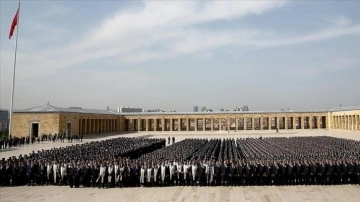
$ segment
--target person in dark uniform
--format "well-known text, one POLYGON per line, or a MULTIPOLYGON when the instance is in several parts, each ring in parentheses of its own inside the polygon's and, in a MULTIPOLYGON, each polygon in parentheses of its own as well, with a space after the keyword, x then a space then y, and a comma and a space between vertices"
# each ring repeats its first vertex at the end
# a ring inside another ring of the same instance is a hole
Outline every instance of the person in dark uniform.
POLYGON ((255 162, 252 162, 250 165, 249 180, 250 185, 256 185, 256 167, 255 162))
POLYGON ((278 169, 277 184, 278 185, 284 185, 286 180, 286 164, 285 166, 284 162, 280 162, 282 163, 279 163, 278 169))
POLYGON ((308 179, 309 183, 307 184, 313 184, 313 185, 317 183, 317 167, 315 163, 316 162, 311 161, 309 167, 310 167, 309 170, 310 175, 309 177, 309 181, 308 179))
POLYGON ((46 172, 47 172, 45 164, 43 161, 41 161, 39 171, 40 169, 40 178, 39 183, 40 185, 44 185, 46 182, 47 181, 46 176, 46 172))
POLYGON ((227 172, 226 161, 224 161, 220 166, 221 183, 224 187, 225 186, 227 185, 227 174, 228 176, 227 172))
POLYGON ((241 163, 239 162, 237 162, 236 167, 236 184, 237 186, 242 185, 244 185, 243 176, 243 167, 241 163))
POLYGON ((250 167, 249 163, 246 163, 246 165, 244 165, 243 176, 244 185, 250 185, 251 183, 250 184, 251 179, 250 172, 250 167))
POLYGON ((229 169, 229 179, 228 177, 229 181, 229 185, 233 186, 236 185, 236 167, 234 162, 231 162, 231 165, 229 169))
POLYGON ((353 182, 352 178, 354 171, 354 167, 352 163, 353 162, 346 162, 347 167, 346 170, 346 177, 345 179, 347 184, 351 184, 353 182))
POLYGON ((308 180, 308 165, 306 161, 304 161, 303 163, 302 161, 301 168, 301 172, 300 170, 301 176, 301 183, 299 184, 303 185, 307 184, 308 180))
POLYGON ((333 173, 334 179, 334 183, 337 184, 342 184, 342 178, 341 180, 342 176, 341 171, 341 166, 339 161, 338 161, 333 165, 334 169, 333 173))
POLYGON ((317 162, 317 175, 318 183, 320 184, 324 184, 326 178, 324 177, 326 177, 325 174, 325 167, 323 163, 324 162, 319 161, 321 162, 317 162))
POLYGON ((76 171, 73 165, 73 163, 70 163, 70 165, 68 169, 68 176, 69 184, 70 188, 73 188, 74 184, 75 174, 76 171))
POLYGON ((277 177, 276 179, 278 172, 278 167, 274 161, 271 165, 270 176, 270 183, 268 184, 272 185, 276 185, 277 183, 277 177))
POLYGON ((294 183, 295 179, 295 178, 292 171, 293 171, 293 164, 291 162, 287 162, 286 165, 286 179, 285 184, 288 185, 293 185, 295 182, 294 183))
POLYGON ((33 163, 32 161, 28 161, 27 166, 27 174, 28 182, 28 186, 33 186, 33 175, 32 171, 33 163))
POLYGON ((334 184, 334 178, 333 174, 334 176, 333 169, 334 169, 331 161, 328 161, 325 166, 325 171, 326 179, 325 183, 329 185, 330 183, 330 185, 334 184))
POLYGON ((359 160, 355 160, 357 161, 354 161, 354 180, 355 184, 356 184, 360 185, 360 162, 359 160))
POLYGON ((221 175, 220 166, 220 162, 219 164, 218 160, 214 166, 214 184, 215 186, 219 186, 221 182, 221 175))
POLYGON ((263 167, 262 178, 263 178, 262 181, 263 182, 262 185, 270 185, 270 180, 271 180, 270 176, 270 172, 271 168, 268 163, 265 163, 263 167))

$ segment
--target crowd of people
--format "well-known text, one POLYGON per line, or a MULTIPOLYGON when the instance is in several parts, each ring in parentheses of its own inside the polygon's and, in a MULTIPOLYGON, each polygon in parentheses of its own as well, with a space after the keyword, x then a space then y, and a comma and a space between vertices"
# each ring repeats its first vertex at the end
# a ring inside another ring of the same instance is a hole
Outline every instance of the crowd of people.
POLYGON ((69 143, 82 142, 84 136, 75 134, 67 135, 65 134, 67 133, 55 133, 53 134, 49 133, 47 134, 43 134, 38 137, 34 137, 30 138, 29 136, 25 137, 8 137, 1 139, 0 140, 0 150, 10 149, 10 148, 23 145, 27 145, 37 143, 49 141, 54 142, 58 141, 63 142, 67 141, 69 143))
POLYGON ((2 186, 28 185, 68 185, 72 187, 97 187, 101 188, 146 186, 144 187, 185 185, 200 186, 232 186, 255 185, 291 185, 314 184, 328 185, 333 184, 360 184, 360 141, 321 136, 321 137, 262 138, 230 139, 186 139, 166 147, 166 139, 134 138, 118 138, 41 151, 27 155, 6 159, 2 159, 0 167, 0 182, 2 186))

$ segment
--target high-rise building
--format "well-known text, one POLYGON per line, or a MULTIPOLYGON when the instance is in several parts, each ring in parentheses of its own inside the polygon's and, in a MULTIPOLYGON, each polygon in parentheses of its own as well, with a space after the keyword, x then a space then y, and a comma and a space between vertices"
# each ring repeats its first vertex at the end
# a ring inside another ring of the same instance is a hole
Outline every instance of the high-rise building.
POLYGON ((138 113, 143 112, 142 108, 136 107, 127 107, 123 106, 118 108, 118 113, 138 113))
POLYGON ((242 108, 242 111, 249 111, 249 107, 246 105, 245 104, 242 108))
POLYGON ((193 112, 198 112, 199 110, 198 111, 199 107, 198 106, 194 106, 193 108, 193 112))
POLYGON ((206 112, 207 109, 204 105, 201 109, 201 112, 206 112))

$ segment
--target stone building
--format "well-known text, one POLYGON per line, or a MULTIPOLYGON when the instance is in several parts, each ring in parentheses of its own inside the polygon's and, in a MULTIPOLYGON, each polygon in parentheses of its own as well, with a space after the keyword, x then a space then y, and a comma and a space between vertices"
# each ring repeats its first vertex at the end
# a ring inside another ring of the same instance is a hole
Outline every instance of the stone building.
POLYGON ((360 131, 360 106, 356 107, 342 107, 329 110, 305 111, 291 111, 287 110, 273 111, 241 111, 207 112, 191 112, 187 113, 175 112, 153 112, 131 113, 117 113, 116 111, 75 108, 62 108, 49 105, 15 111, 13 118, 12 136, 29 136, 36 137, 42 134, 52 133, 81 134, 81 135, 107 133, 116 133, 126 131, 221 131, 219 130, 230 131, 267 130, 305 130, 334 129, 360 131))
POLYGON ((84 135, 117 132, 123 131, 124 127, 122 123, 123 117, 116 112, 108 110, 85 109, 79 108, 64 108, 53 106, 48 104, 48 105, 36 107, 28 109, 20 110, 14 112, 13 117, 12 136, 29 136, 36 137, 42 134, 54 133, 79 134, 84 135))

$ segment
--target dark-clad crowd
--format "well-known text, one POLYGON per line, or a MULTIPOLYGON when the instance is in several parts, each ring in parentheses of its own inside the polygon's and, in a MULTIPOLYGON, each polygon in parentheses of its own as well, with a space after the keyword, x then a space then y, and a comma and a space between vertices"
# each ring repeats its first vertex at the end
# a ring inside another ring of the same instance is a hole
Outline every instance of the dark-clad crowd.
POLYGON ((117 138, 101 141, 97 141, 69 146, 33 152, 27 155, 16 157, 11 157, 7 159, 2 158, 0 166, 0 186, 39 185, 70 185, 70 187, 78 187, 81 185, 87 187, 94 186, 105 186, 103 177, 104 167, 106 164, 106 173, 112 173, 108 168, 117 164, 123 166, 127 164, 129 158, 136 158, 144 152, 150 152, 165 146, 166 140, 162 139, 128 138, 117 138))
POLYGON ((43 134, 38 137, 31 137, 33 138, 27 137, 8 137, 0 139, 0 150, 4 150, 19 146, 26 145, 43 142, 49 141, 54 142, 59 141, 63 143, 66 141, 69 143, 82 142, 83 138, 83 136, 74 134, 66 135, 66 133, 55 133, 53 134, 49 133, 47 134, 43 134))
POLYGON ((166 139, 130 138, 120 138, 94 142, 43 151, 15 158, 3 159, 1 163, 0 173, 0 181, 2 186, 28 185, 68 185, 72 187, 97 187, 101 188, 126 187, 183 186, 234 186, 257 185, 309 185, 360 184, 360 141, 322 136, 317 137, 289 137, 231 139, 186 139, 165 147, 166 139))

